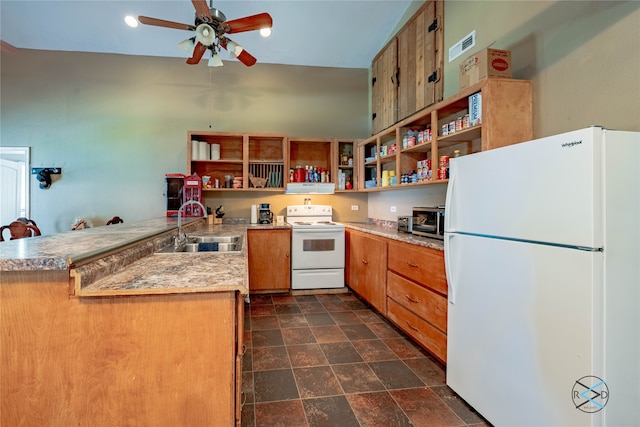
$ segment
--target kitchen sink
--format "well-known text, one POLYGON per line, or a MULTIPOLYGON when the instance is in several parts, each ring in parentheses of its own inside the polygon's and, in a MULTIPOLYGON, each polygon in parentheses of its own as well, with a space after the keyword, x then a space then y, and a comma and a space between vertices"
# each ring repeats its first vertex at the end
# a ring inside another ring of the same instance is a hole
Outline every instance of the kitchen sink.
POLYGON ((159 254, 193 253, 208 252, 231 253, 236 253, 242 250, 242 235, 221 236, 209 235, 205 235, 203 236, 189 236, 188 241, 183 247, 176 249, 173 244, 165 247, 154 253, 159 254))

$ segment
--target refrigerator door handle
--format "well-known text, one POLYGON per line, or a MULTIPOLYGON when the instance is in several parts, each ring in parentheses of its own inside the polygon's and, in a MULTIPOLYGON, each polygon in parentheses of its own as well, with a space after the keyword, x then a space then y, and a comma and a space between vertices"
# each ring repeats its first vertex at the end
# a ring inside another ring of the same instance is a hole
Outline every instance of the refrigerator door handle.
POLYGON ((454 192, 456 177, 455 170, 455 166, 450 165, 450 173, 449 180, 447 186, 445 202, 445 206, 444 231, 456 231, 451 229, 451 224, 456 222, 453 221, 455 214, 454 192))
POLYGON ((455 290, 454 285, 453 270, 451 264, 451 243, 455 236, 455 235, 449 233, 445 233, 444 244, 445 269, 445 273, 447 281, 448 293, 448 302, 455 305, 455 290))

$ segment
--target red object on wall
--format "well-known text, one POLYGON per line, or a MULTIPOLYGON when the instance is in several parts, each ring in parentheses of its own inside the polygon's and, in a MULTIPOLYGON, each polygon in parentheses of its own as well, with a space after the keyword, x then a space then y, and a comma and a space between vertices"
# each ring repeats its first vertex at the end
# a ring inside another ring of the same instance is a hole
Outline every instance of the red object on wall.
MULTIPOLYGON (((196 174, 184 178, 183 195, 183 204, 188 201, 193 200, 202 203, 202 179, 196 174)), ((203 209, 198 204, 191 204, 184 207, 183 216, 188 217, 200 217, 204 215, 203 209)))

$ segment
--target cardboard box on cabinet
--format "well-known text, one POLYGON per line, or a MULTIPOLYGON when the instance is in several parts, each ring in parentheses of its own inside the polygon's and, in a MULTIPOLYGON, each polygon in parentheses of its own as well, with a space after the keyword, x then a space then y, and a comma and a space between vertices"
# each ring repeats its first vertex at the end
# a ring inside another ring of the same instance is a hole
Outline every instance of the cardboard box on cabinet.
POLYGON ((470 56, 460 64, 459 80, 460 90, 467 88, 489 77, 512 78, 511 57, 511 51, 487 48, 470 56))

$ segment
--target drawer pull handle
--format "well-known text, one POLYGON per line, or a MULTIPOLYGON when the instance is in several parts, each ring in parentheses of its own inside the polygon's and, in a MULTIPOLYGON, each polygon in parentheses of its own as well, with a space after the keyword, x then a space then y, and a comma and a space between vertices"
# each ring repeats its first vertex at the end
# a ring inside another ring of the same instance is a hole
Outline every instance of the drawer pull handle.
POLYGON ((408 261, 407 262, 407 263, 410 267, 419 268, 419 265, 412 263, 408 261))
POLYGON ((410 328, 417 332, 419 332, 419 329, 415 327, 412 325, 407 321, 406 323, 409 327, 410 328))
POLYGON ((367 263, 368 265, 368 261, 366 260, 362 260, 362 263, 366 265, 367 263))
POLYGON ((405 295, 405 298, 409 301, 413 303, 418 303, 421 301, 412 298, 408 295, 405 295))

